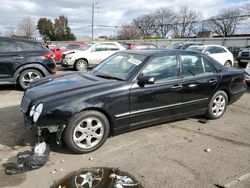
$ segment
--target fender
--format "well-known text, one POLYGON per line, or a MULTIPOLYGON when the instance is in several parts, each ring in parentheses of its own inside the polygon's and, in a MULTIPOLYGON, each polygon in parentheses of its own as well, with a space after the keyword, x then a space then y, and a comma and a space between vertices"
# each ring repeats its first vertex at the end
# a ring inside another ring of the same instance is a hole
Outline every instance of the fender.
POLYGON ((31 68, 31 69, 35 69, 33 68, 40 70, 43 74, 45 76, 51 75, 50 74, 46 68, 42 65, 38 63, 34 63, 36 62, 32 63, 31 63, 23 65, 17 69, 13 77, 13 80, 17 80, 18 77, 23 70, 31 68))

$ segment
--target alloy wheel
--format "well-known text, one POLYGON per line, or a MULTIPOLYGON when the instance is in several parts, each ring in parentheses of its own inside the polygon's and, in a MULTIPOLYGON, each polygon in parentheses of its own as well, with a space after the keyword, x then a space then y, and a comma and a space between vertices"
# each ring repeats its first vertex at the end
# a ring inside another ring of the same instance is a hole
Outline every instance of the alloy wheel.
POLYGON ((212 107, 212 112, 214 116, 218 117, 224 112, 226 104, 226 100, 224 96, 220 95, 216 96, 213 102, 212 107))
POLYGON ((73 140, 77 146, 83 149, 87 149, 91 148, 95 146, 100 142, 103 137, 104 133, 104 129, 103 125, 100 120, 97 119, 93 117, 90 117, 83 120, 75 127, 73 135, 73 140))
POLYGON ((21 81, 25 87, 28 87, 31 82, 33 81, 41 78, 41 74, 40 76, 38 73, 31 71, 29 72, 27 72, 22 76, 21 81))

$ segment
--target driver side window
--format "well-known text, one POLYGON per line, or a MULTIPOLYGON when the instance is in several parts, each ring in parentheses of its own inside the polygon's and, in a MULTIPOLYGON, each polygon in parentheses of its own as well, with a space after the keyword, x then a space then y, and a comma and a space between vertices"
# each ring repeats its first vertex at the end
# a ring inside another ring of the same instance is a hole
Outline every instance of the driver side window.
POLYGON ((176 56, 160 56, 162 57, 157 57, 152 60, 145 68, 142 73, 144 77, 145 76, 152 77, 154 78, 156 83, 158 82, 162 82, 164 81, 177 79, 177 60, 176 56))

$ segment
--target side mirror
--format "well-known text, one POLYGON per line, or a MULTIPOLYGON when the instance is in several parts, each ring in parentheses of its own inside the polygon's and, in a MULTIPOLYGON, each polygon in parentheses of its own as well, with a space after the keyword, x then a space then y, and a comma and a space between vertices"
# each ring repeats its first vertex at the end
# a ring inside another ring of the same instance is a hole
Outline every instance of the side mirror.
POLYGON ((138 85, 142 87, 145 85, 151 85, 155 83, 155 78, 154 77, 146 76, 142 76, 138 77, 138 85))

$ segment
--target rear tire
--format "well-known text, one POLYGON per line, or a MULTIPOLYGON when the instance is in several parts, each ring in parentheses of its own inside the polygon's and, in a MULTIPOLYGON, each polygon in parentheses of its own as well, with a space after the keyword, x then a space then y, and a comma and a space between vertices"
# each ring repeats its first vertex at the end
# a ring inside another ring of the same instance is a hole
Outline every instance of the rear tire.
POLYGON ((208 106, 207 117, 210 119, 217 119, 221 118, 224 114, 226 110, 228 103, 228 98, 227 94, 223 91, 220 90, 216 92, 211 99, 208 106))
POLYGON ((109 136, 110 126, 109 122, 105 115, 97 111, 90 110, 88 111, 84 111, 80 113, 73 116, 69 122, 65 130, 64 135, 63 134, 65 144, 67 145, 69 149, 76 153, 82 154, 87 153, 94 151, 103 145, 108 137, 109 136))
POLYGON ((83 59, 80 59, 76 61, 75 66, 74 66, 77 71, 87 71, 88 67, 88 62, 87 61, 83 59))
POLYGON ((226 67, 232 67, 232 62, 229 60, 227 60, 224 65, 226 67))
POLYGON ((247 63, 242 63, 239 59, 238 62, 238 66, 242 68, 246 68, 247 63))
POLYGON ((26 90, 29 86, 30 83, 35 80, 42 78, 43 76, 38 70, 32 69, 26 69, 28 70, 24 70, 23 73, 22 71, 18 79, 19 84, 23 90, 26 90))

